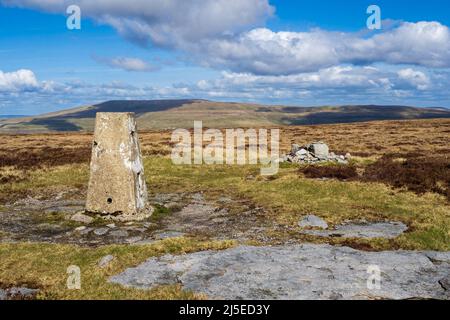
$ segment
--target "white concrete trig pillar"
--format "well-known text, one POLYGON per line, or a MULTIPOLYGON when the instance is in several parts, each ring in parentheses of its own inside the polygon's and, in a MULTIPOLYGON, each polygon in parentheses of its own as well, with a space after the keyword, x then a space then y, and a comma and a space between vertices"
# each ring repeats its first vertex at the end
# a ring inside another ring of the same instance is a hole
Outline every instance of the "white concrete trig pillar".
POLYGON ((141 155, 135 120, 133 113, 118 113, 98 112, 96 116, 94 138, 92 149, 86 211, 105 215, 120 220, 126 220, 141 219, 152 214, 152 210, 147 203, 148 198, 144 175, 144 168, 141 155))

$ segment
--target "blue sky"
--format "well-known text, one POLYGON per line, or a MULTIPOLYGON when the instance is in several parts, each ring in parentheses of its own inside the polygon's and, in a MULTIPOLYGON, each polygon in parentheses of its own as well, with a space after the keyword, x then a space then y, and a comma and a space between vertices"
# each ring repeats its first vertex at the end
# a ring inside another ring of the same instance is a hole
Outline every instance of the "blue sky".
POLYGON ((450 81, 450 2, 445 0, 411 1, 402 0, 378 1, 352 0, 341 1, 193 0, 140 0, 95 2, 84 0, 0 0, 0 114, 36 114, 114 99, 204 98, 214 100, 296 105, 391 104, 450 107, 449 87, 450 81), (82 15, 81 30, 67 30, 65 10, 69 4, 78 4, 82 15), (374 31, 366 28, 367 6, 375 4, 381 8, 382 29, 374 31))

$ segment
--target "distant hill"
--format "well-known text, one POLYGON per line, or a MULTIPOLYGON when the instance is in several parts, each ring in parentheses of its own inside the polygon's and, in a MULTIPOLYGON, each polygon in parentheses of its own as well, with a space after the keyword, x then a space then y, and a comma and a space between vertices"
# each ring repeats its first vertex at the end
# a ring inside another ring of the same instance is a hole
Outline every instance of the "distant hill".
POLYGON ((16 118, 20 118, 27 117, 27 115, 0 115, 0 119, 5 119, 16 118))
POLYGON ((421 119, 440 118, 450 118, 450 110, 442 108, 422 108, 403 106, 381 106, 371 105, 307 107, 269 106, 255 104, 241 103, 216 102, 204 100, 183 100, 153 100, 131 101, 110 101, 90 106, 81 107, 35 116, 0 120, 0 132, 35 132, 62 131, 93 131, 95 112, 135 112, 140 130, 157 129, 192 128, 194 120, 203 120, 203 127, 220 128, 249 127, 291 125, 302 125, 359 122, 382 120, 421 119))

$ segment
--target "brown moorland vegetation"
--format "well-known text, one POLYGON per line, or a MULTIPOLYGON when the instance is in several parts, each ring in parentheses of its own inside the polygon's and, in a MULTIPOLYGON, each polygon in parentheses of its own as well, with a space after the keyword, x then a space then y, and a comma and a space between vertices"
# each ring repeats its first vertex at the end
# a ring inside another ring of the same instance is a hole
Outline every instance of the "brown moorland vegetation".
MULTIPOLYGON (((363 123, 319 125, 301 126, 280 126, 281 152, 288 152, 292 143, 306 144, 316 140, 321 140, 327 143, 332 151, 338 154, 349 152, 354 156, 368 157, 373 156, 379 156, 390 153, 405 154, 411 153, 430 154, 450 154, 450 119, 431 119, 427 120, 376 121, 363 123)), ((0 134, 0 154, 7 152, 27 151, 49 147, 54 148, 90 148, 92 133, 75 133, 21 134, 0 134)), ((143 155, 170 155, 171 147, 171 130, 139 131, 143 155)))

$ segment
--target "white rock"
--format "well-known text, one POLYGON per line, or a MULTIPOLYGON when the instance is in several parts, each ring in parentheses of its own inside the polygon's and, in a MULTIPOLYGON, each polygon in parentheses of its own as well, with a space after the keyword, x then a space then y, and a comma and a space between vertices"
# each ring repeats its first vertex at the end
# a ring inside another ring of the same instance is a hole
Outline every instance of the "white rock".
POLYGON ((295 153, 297 156, 300 156, 308 154, 308 151, 302 148, 303 149, 301 149, 295 153))
POLYGON ((108 229, 106 228, 99 228, 94 230, 94 234, 101 236, 102 235, 106 234, 108 231, 108 229))
POLYGON ((327 229, 328 228, 328 224, 322 219, 314 215, 309 215, 300 220, 298 224, 301 227, 315 227, 323 229, 327 229))
POLYGON ((107 256, 102 257, 98 263, 98 266, 102 268, 104 268, 108 266, 114 259, 114 256, 110 255, 105 255, 107 256))
POLYGON ((311 144, 308 149, 311 152, 317 157, 321 159, 325 159, 328 157, 329 153, 329 148, 325 143, 321 142, 318 142, 311 144))

